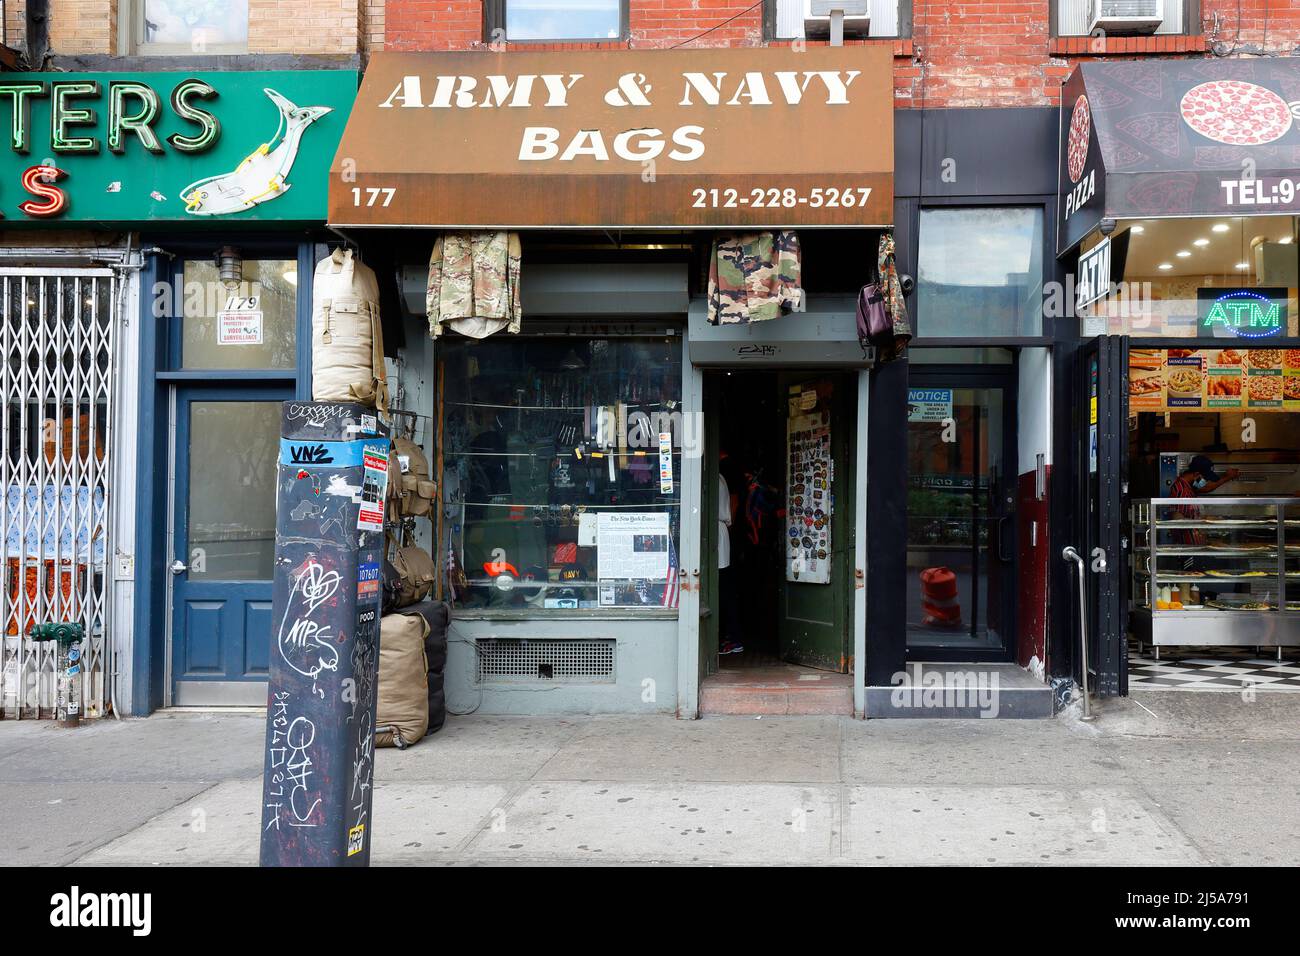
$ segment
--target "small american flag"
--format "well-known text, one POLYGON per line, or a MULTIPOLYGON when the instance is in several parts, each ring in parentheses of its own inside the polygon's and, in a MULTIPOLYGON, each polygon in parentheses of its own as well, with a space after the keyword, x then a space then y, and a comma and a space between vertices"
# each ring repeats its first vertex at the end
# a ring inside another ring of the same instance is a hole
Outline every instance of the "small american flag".
POLYGON ((679 603, 679 578, 678 557, 671 530, 668 537, 668 569, 663 601, 663 606, 667 608, 677 608, 679 603))

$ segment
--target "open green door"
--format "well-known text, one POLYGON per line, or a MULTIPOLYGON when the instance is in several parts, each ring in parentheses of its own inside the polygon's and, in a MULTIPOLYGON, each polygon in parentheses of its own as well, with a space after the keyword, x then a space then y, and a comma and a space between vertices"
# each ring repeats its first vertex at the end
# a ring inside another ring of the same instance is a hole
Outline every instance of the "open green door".
POLYGON ((852 559, 854 554, 853 487, 854 411, 853 392, 840 377, 782 373, 778 378, 785 400, 785 426, 786 458, 785 581, 780 600, 780 654, 787 662, 843 673, 848 672, 851 654, 852 559))
POLYGON ((706 376, 703 393, 704 439, 702 466, 700 579, 699 674, 700 680, 718 671, 719 631, 719 573, 717 564, 718 528, 719 420, 719 398, 716 381, 706 376))

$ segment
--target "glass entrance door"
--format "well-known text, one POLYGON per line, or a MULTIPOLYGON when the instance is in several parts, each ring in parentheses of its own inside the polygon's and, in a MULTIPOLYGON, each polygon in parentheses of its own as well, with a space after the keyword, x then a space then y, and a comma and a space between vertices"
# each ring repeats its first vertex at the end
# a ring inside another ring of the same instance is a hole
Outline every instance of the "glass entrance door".
POLYGON ((912 370, 909 379, 908 425, 907 658, 917 660, 1008 660, 1015 646, 1015 572, 1016 564, 1015 483, 1017 475, 1013 369, 977 370, 936 366, 912 370))
POLYGON ((293 396, 287 386, 240 389, 177 388, 176 409, 176 475, 174 500, 174 551, 169 568, 172 579, 172 702, 178 706, 264 705, 269 658, 275 529, 276 489, 281 403, 293 396))

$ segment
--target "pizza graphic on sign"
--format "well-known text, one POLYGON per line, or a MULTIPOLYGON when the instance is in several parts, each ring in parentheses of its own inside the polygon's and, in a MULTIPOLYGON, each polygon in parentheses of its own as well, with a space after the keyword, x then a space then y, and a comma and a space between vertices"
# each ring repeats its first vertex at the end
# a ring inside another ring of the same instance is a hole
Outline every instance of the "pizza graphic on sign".
POLYGON ((1287 133, 1292 123, 1291 106, 1275 92, 1259 85, 1238 80, 1219 80, 1200 84, 1185 92, 1180 104, 1180 112, 1185 122, 1196 132, 1219 143, 1238 146, 1255 146, 1273 142, 1287 133))
POLYGON ((1082 177, 1088 155, 1091 128, 1090 111, 1086 97, 1081 95, 1076 102, 1072 112, 1067 143, 1067 171, 1072 182, 1078 182, 1082 177))

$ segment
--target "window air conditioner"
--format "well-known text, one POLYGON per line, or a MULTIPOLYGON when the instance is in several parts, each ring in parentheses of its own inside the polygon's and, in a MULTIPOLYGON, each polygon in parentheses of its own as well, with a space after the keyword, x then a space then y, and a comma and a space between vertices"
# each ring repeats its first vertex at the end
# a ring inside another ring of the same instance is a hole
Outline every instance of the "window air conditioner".
POLYGON ((843 11, 843 33, 846 38, 864 38, 869 36, 871 20, 868 3, 864 0, 803 0, 804 10, 804 36, 809 39, 825 39, 829 37, 831 17, 830 10, 835 9, 843 11))
POLYGON ((1089 33, 1093 34, 1099 30, 1112 34, 1150 34, 1155 32, 1163 22, 1163 0, 1089 0, 1089 33))

